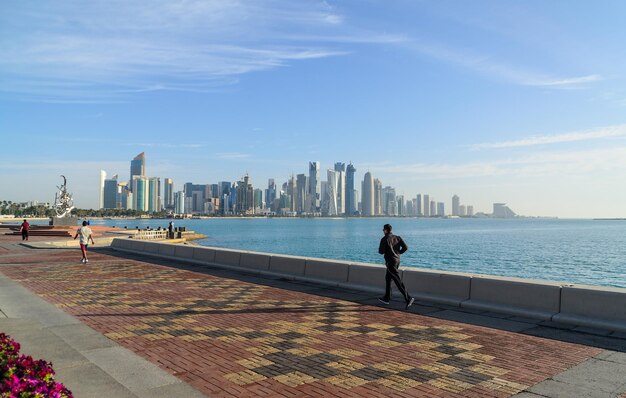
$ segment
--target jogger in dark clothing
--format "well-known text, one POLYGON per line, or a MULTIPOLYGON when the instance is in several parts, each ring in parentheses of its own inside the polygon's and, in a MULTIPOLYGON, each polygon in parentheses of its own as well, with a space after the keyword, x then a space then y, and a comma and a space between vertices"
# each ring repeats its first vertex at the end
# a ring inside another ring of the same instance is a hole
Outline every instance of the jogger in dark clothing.
POLYGON ((383 231, 385 235, 381 240, 379 247, 379 254, 384 255, 385 262, 387 269, 385 278, 386 282, 386 291, 384 297, 378 299, 385 304, 389 304, 391 297, 391 281, 393 280, 405 300, 407 309, 413 304, 414 300, 408 293, 399 275, 398 270, 400 263, 400 255, 407 251, 408 247, 401 237, 391 234, 392 226, 388 224, 384 224, 383 231))

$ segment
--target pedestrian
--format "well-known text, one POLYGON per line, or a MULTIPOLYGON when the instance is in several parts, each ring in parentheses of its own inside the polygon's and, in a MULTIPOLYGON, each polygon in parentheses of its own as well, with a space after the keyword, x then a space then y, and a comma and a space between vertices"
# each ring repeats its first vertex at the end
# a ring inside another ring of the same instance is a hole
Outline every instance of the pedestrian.
POLYGON ((22 235, 22 240, 28 240, 29 238, 29 229, 30 225, 25 218, 24 221, 21 225, 20 227, 20 231, 22 235))
POLYGON ((91 229, 87 225, 87 221, 83 221, 82 226, 77 231, 74 237, 74 241, 78 237, 80 237, 80 244, 82 255, 81 263, 88 263, 87 255, 86 250, 90 239, 92 244, 96 244, 93 239, 91 229))
POLYGON ((386 223, 383 228, 384 236, 380 241, 379 250, 379 254, 384 255, 385 263, 387 268, 385 277, 386 283, 386 288, 385 295, 378 300, 385 304, 389 304, 391 297, 391 281, 393 280, 405 300, 407 310, 414 302, 414 298, 409 295, 399 275, 398 270, 400 263, 400 255, 407 251, 408 247, 401 237, 396 235, 392 234, 392 226, 386 223))
POLYGON ((173 239, 174 237, 173 235, 174 225, 173 221, 170 221, 168 227, 168 237, 169 239, 173 239))

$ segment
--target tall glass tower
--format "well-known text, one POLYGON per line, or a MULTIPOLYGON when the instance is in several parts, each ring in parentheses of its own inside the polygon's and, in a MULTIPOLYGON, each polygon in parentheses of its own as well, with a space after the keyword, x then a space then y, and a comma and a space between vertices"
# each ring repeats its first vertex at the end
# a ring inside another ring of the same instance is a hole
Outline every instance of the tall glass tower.
POLYGON ((355 198, 354 191, 354 176, 357 169, 350 163, 347 167, 346 173, 346 177, 345 198, 346 198, 345 205, 345 209, 346 215, 351 216, 357 211, 355 198))

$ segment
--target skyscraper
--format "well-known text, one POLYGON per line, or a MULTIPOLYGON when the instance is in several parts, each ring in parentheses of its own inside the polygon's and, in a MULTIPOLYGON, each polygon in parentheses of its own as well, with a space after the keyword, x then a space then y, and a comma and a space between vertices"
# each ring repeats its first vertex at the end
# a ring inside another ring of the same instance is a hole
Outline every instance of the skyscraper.
MULTIPOLYGON (((265 197, 266 205, 268 208, 272 208, 274 201, 277 197, 277 189, 276 184, 274 179, 272 178, 273 179, 268 179, 268 187, 265 192, 266 192, 265 197)), ((275 210, 277 209, 273 209, 271 210, 275 210)))
POLYGON ((429 212, 430 216, 433 217, 437 216, 437 208, 436 204, 438 204, 433 200, 430 201, 429 212))
POLYGON ((318 212, 320 208, 321 202, 321 191, 320 168, 320 163, 316 161, 312 162, 309 162, 309 195, 311 202, 310 204, 311 206, 309 211, 312 213, 318 212))
POLYGON ((420 217, 424 215, 422 207, 422 196, 421 194, 417 194, 416 199, 416 206, 415 208, 416 216, 420 217))
POLYGON ((357 201, 355 197, 354 180, 354 175, 357 170, 350 162, 346 170, 346 186, 345 190, 346 194, 345 212, 347 216, 352 216, 357 212, 357 208, 355 204, 357 201))
POLYGON ((147 211, 151 213, 161 211, 160 183, 160 179, 157 177, 149 177, 148 180, 148 206, 147 211))
POLYGON ((327 214, 330 216, 336 216, 340 214, 339 212, 338 199, 339 176, 341 172, 332 170, 327 170, 327 190, 328 210, 327 214))
POLYGON ((374 215, 382 215, 382 182, 377 178, 375 179, 374 180, 374 215))
POLYGON ((185 212, 185 207, 184 209, 185 203, 185 193, 182 191, 178 191, 175 195, 174 205, 176 214, 184 214, 185 212))
POLYGON ((142 152, 135 157, 131 162, 130 169, 130 180, 132 184, 134 176, 146 176, 145 167, 145 154, 146 153, 142 152))
POLYGON ((236 210, 235 210, 237 214, 245 214, 249 213, 253 210, 254 206, 254 190, 250 181, 250 177, 246 174, 241 181, 237 181, 236 192, 236 210))
POLYGON ((167 209, 173 209, 174 207, 174 193, 173 180, 170 178, 165 178, 164 181, 164 207, 167 209))
POLYGON ((339 173, 338 178, 337 200, 337 204, 338 214, 345 214, 346 192, 346 167, 345 163, 336 162, 334 166, 334 170, 339 173))
POLYGON ((135 175, 132 181, 133 203, 133 209, 139 211, 148 211, 148 182, 147 178, 143 176, 139 176, 135 175))
POLYGON ((104 208, 104 186, 107 174, 105 170, 100 170, 100 185, 99 208, 104 208))
POLYGON ((397 209, 396 192, 394 188, 388 186, 383 188, 382 192, 383 206, 383 214, 390 216, 397 216, 397 209))
POLYGON ((118 208, 118 196, 119 191, 118 182, 118 176, 114 175, 111 179, 105 179, 104 183, 103 196, 103 200, 102 209, 113 209, 118 208))
POLYGON ((459 196, 455 195, 453 195, 452 200, 452 216, 460 216, 460 200, 459 196))
POLYGON ((308 194, 308 177, 304 174, 298 174, 296 182, 296 212, 300 214, 307 212, 306 204, 310 202, 307 200, 308 194))
POLYGON ((425 217, 429 217, 431 216, 430 207, 430 197, 428 194, 424 194, 423 197, 423 216, 425 217))
POLYGON ((437 202, 437 216, 443 217, 444 215, 445 217, 445 206, 444 202, 437 202))
POLYGON ((369 171, 365 173, 362 188, 362 201, 361 199, 362 207, 362 216, 374 216, 374 181, 370 172, 369 171))

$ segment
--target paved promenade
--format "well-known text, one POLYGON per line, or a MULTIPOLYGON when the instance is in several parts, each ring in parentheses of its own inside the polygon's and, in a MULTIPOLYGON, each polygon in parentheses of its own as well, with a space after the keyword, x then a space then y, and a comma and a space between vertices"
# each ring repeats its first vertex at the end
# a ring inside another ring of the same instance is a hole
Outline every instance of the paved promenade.
POLYGON ((389 307, 379 306, 372 294, 329 289, 315 284, 297 283, 146 257, 135 257, 102 248, 91 254, 89 264, 81 264, 79 250, 31 249, 13 244, 5 237, 0 237, 0 272, 92 329, 210 397, 484 397, 595 396, 618 397, 626 391, 626 336, 604 336, 602 331, 573 331, 559 325, 489 313, 467 312, 447 307, 419 304, 407 312, 398 310, 403 304, 398 302, 389 307))

